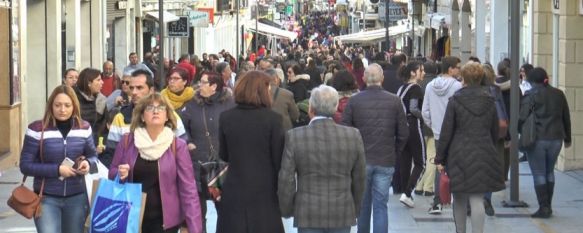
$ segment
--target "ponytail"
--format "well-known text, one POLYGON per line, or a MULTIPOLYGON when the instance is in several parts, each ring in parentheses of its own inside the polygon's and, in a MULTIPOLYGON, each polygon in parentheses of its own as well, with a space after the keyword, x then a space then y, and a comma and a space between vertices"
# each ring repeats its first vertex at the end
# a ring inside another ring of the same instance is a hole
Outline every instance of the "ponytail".
POLYGON ((411 72, 414 71, 418 70, 422 64, 420 62, 414 61, 412 61, 407 64, 408 65, 403 66, 399 69, 397 73, 400 78, 405 82, 408 82, 411 78, 411 72))

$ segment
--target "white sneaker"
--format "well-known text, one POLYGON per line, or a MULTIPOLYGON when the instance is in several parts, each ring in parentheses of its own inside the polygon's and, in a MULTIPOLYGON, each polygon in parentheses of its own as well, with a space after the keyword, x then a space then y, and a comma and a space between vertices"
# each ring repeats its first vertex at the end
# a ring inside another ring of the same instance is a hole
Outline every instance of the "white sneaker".
POLYGON ((406 194, 402 194, 399 200, 400 200, 400 202, 404 204, 406 206, 410 208, 413 208, 414 206, 414 202, 412 198, 413 197, 407 197, 406 194))

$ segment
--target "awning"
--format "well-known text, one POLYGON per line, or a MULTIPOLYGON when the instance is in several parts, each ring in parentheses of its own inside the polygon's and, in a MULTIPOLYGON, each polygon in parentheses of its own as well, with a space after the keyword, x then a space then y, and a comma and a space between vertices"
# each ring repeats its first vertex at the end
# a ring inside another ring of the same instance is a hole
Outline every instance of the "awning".
POLYGON ((425 25, 426 25, 431 28, 437 29, 441 29, 439 28, 442 27, 448 28, 451 23, 451 17, 452 16, 441 13, 428 13, 426 16, 425 21, 425 25))
MULTIPOLYGON (((164 22, 166 23, 171 22, 178 21, 179 19, 179 17, 169 12, 165 11, 163 11, 164 22)), ((146 12, 146 18, 149 18, 155 21, 159 21, 159 12, 157 11, 150 11, 146 12)))
MULTIPOLYGON (((369 31, 361 32, 350 34, 335 37, 335 40, 341 41, 343 43, 375 43, 381 40, 385 39, 386 28, 380 28, 382 29, 377 29, 369 31)), ((399 25, 397 26, 393 26, 389 28, 389 35, 391 38, 399 36, 402 34, 410 32, 406 25, 399 25)))
POLYGON ((246 21, 248 22, 246 25, 247 29, 252 30, 264 35, 273 36, 277 38, 287 38, 291 40, 295 40, 297 36, 298 35, 294 32, 284 30, 259 22, 257 24, 258 30, 255 29, 256 24, 254 20, 250 20, 252 21, 246 21))

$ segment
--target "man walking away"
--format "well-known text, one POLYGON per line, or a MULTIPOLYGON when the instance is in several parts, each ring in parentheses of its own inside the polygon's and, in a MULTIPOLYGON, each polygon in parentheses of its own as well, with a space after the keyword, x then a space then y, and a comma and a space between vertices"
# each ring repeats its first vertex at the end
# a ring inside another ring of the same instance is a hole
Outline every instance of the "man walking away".
MULTIPOLYGON (((429 83, 427 85, 422 108, 422 114, 425 124, 432 129, 435 140, 435 147, 438 148, 438 142, 443 121, 446 109, 449 99, 457 90, 461 89, 462 84, 455 78, 459 76, 461 59, 451 56, 443 57, 441 65, 442 74, 429 83)), ((434 187, 435 189, 434 202, 429 210, 429 214, 440 214, 442 209, 439 197, 439 182, 440 176, 438 170, 436 172, 434 187)))
POLYGON ((338 93, 331 87, 322 85, 313 89, 309 102, 309 113, 311 120, 309 125, 293 129, 287 132, 279 179, 278 193, 282 217, 294 217, 294 226, 298 227, 298 233, 349 233, 351 226, 356 224, 356 217, 359 212, 365 184, 365 155, 363 143, 360 133, 357 129, 336 124, 332 119, 338 104, 338 93))
POLYGON ((371 210, 373 213, 373 233, 388 233, 388 201, 391 181, 394 171, 395 159, 403 150, 409 134, 406 117, 401 101, 397 96, 386 91, 381 86, 384 77, 382 67, 374 62, 365 70, 364 77, 367 87, 362 91, 350 98, 342 117, 342 124, 354 127, 360 131, 364 144, 366 159, 366 182, 363 200, 358 222, 358 233, 370 233, 370 222, 371 210))

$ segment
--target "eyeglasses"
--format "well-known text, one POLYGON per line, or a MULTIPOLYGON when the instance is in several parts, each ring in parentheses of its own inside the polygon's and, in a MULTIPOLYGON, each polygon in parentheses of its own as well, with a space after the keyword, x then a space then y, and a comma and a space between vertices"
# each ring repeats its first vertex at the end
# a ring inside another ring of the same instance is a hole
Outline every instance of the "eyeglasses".
POLYGON ((130 81, 122 81, 121 83, 125 85, 129 85, 130 81))
POLYGON ((146 105, 145 111, 148 112, 162 112, 166 111, 166 106, 164 105, 160 105, 156 106, 152 105, 148 105, 147 107, 146 105))

